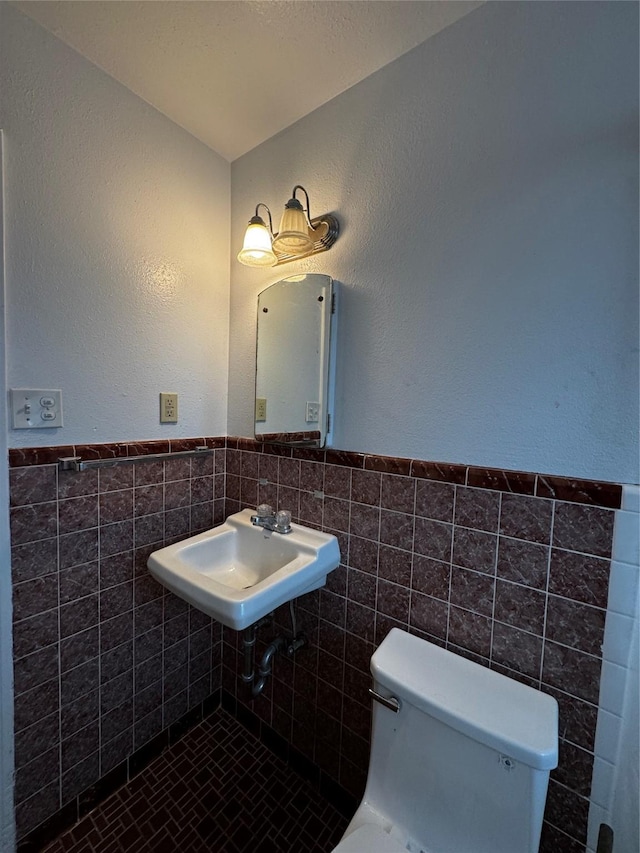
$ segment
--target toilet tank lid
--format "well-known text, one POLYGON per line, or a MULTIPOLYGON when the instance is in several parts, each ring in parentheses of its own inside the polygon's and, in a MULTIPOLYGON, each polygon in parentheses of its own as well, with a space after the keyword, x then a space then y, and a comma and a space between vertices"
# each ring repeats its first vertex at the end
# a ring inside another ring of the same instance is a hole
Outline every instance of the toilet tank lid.
POLYGON ((558 764, 558 704, 552 697, 399 629, 393 628, 371 658, 371 671, 376 681, 396 696, 462 733, 536 769, 551 770, 558 764))

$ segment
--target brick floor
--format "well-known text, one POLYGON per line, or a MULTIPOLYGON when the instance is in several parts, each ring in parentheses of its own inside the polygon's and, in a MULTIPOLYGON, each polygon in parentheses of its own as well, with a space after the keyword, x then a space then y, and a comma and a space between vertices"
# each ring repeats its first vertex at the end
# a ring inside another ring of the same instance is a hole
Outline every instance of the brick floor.
POLYGON ((128 850, 137 853, 322 853, 329 853, 338 842, 348 822, 321 794, 286 765, 223 710, 219 710, 193 729, 175 745, 166 750, 139 775, 112 795, 78 823, 45 848, 46 853, 121 853, 128 850))

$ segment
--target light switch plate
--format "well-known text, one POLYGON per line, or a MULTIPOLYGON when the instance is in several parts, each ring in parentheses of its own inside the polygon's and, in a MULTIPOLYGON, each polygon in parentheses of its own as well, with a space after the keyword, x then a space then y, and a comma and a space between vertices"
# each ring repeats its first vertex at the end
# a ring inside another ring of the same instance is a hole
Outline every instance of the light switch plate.
POLYGON ((62 393, 60 389, 53 390, 49 389, 19 389, 10 389, 10 403, 13 429, 32 429, 59 428, 63 426, 62 393))

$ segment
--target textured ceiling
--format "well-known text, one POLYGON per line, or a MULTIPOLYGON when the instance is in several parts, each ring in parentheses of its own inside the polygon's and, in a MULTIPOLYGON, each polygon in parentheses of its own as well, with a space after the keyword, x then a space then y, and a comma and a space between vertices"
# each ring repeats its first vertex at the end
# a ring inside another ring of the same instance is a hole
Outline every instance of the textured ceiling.
POLYGON ((197 2, 97 0, 90 2, 29 0, 12 4, 227 159, 233 160, 476 8, 480 2, 410 0, 337 0, 245 0, 197 2))

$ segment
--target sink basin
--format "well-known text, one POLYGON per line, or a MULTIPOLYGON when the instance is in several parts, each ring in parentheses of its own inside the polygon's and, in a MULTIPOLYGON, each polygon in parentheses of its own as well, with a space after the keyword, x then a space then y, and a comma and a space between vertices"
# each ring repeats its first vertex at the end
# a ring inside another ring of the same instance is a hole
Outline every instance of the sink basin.
POLYGON ((222 525, 154 552, 149 557, 148 566, 153 576, 175 594, 228 627, 238 630, 248 627, 280 605, 325 584, 327 574, 339 565, 340 553, 336 537, 298 524, 291 524, 292 532, 287 534, 267 531, 252 524, 250 518, 254 511, 247 509, 228 517, 222 525))

